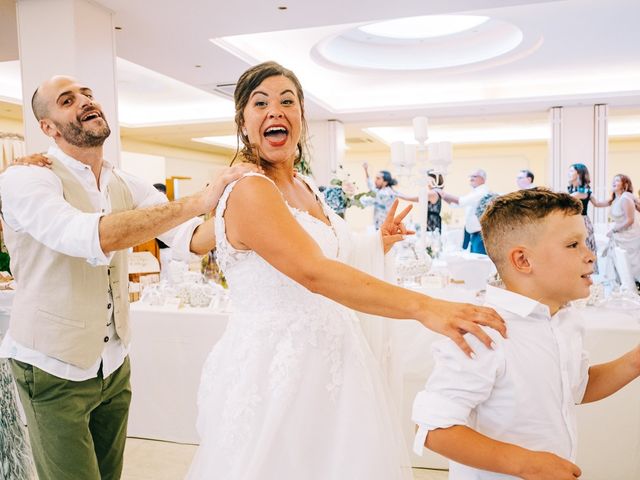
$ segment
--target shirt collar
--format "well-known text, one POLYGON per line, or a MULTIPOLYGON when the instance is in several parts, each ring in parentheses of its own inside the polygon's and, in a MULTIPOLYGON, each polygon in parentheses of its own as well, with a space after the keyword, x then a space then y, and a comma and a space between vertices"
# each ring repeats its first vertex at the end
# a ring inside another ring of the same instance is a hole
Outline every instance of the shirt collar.
POLYGON ((486 289, 486 303, 490 305, 512 313, 521 317, 529 317, 535 314, 537 316, 543 316, 547 319, 551 319, 550 311, 547 305, 542 304, 539 302, 523 295, 494 286, 488 285, 486 289))
MULTIPOLYGON (((83 163, 68 155, 64 152, 56 145, 51 145, 47 151, 47 155, 51 155, 59 160, 67 167, 77 171, 83 171, 90 170, 90 168, 87 164, 83 163)), ((103 159, 102 170, 113 170, 113 165, 108 161, 103 159)))

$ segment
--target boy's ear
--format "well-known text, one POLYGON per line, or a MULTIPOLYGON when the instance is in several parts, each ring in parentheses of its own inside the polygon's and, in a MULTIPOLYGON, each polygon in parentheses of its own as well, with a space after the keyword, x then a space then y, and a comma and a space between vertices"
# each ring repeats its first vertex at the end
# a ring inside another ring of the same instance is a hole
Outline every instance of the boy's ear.
POLYGON ((524 247, 519 246, 511 249, 508 254, 508 261, 511 266, 516 272, 526 274, 530 273, 532 269, 531 263, 529 258, 529 254, 528 250, 524 247))

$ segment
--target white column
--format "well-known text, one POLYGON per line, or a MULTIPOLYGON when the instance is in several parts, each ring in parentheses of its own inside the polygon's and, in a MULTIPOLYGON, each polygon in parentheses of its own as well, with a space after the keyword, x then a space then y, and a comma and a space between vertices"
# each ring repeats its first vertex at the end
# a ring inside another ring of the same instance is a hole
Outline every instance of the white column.
POLYGON ((340 121, 334 120, 309 122, 309 147, 311 159, 311 166, 314 178, 318 185, 328 185, 331 179, 335 176, 338 166, 342 164, 344 159, 345 141, 344 126, 340 121))
MULTIPOLYGON (((594 105, 594 164, 592 184, 599 200, 603 200, 610 187, 608 181, 608 105, 594 105)), ((607 223, 607 209, 599 208, 595 210, 594 219, 595 223, 607 223)))
POLYGON ((93 2, 86 0, 17 0, 19 51, 21 65, 25 140, 28 152, 45 151, 52 141, 42 133, 32 113, 31 98, 38 85, 54 75, 68 75, 76 78, 93 90, 97 102, 101 105, 112 132, 105 144, 105 159, 119 165, 120 140, 117 110, 116 62, 113 17, 112 12, 93 2))
POLYGON ((562 124, 562 107, 551 107, 549 116, 551 131, 551 139, 549 143, 549 159, 547 184, 555 191, 563 191, 566 187, 566 176, 562 178, 562 152, 561 148, 562 142, 561 128, 562 124))
MULTIPOLYGON (((598 199, 603 199, 607 191, 607 105, 595 105, 586 107, 553 107, 550 111, 550 120, 551 136, 549 160, 550 184, 554 190, 565 191, 567 186, 567 176, 569 164, 582 163, 587 166, 591 175, 591 188, 598 199)), ((590 208, 590 218, 595 222, 606 222, 606 210, 590 208)))

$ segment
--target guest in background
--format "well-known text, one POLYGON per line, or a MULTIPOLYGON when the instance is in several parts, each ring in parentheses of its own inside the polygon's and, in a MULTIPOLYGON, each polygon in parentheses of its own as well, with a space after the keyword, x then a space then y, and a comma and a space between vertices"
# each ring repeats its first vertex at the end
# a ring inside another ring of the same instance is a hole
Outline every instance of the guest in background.
POLYGON ((373 181, 371 178, 368 169, 368 163, 364 162, 363 167, 365 172, 368 188, 375 193, 375 198, 373 202, 374 210, 374 224, 377 231, 383 224, 390 208, 396 198, 416 202, 418 198, 409 196, 397 191, 393 187, 398 183, 396 179, 392 177, 391 173, 386 170, 380 170, 373 181))
MULTIPOLYGON (((172 258, 171 247, 158 238, 156 238, 156 242, 159 250, 160 269, 160 273, 161 279, 167 278, 169 266, 172 258)), ((154 188, 168 199, 166 195, 166 185, 163 183, 153 183, 154 188)))
POLYGON ((526 169, 523 169, 518 172, 516 179, 516 182, 519 189, 528 189, 535 188, 534 179, 534 175, 531 171, 526 169))
POLYGON ((486 182, 487 175, 485 171, 481 169, 477 169, 469 175, 469 183, 473 190, 469 193, 459 197, 448 193, 442 190, 438 190, 441 196, 447 203, 460 206, 465 208, 465 219, 463 249, 470 247, 471 253, 477 253, 486 254, 486 252, 481 234, 481 228, 479 219, 476 215, 476 211, 481 199, 490 192, 486 182))
POLYGON ((439 173, 432 171, 428 172, 429 181, 428 186, 427 222, 426 231, 436 231, 441 233, 441 219, 442 197, 440 191, 435 188, 442 188, 444 184, 443 176, 439 173))
POLYGON ((583 207, 582 214, 587 232, 587 245, 592 252, 596 255, 596 260, 594 263, 594 272, 598 274, 597 253, 597 248, 594 235, 594 231, 592 223, 588 216, 588 205, 590 201, 595 207, 605 207, 610 205, 610 201, 598 202, 593 195, 590 184, 590 175, 588 169, 584 164, 579 163, 575 163, 569 166, 568 175, 568 193, 581 201, 583 207))
POLYGON ((633 188, 631 180, 627 175, 619 174, 614 177, 612 187, 613 191, 612 196, 608 203, 611 204, 610 216, 615 223, 607 235, 613 239, 616 245, 622 248, 626 251, 629 262, 629 267, 636 282, 640 282, 640 215, 635 209, 635 200, 633 194, 633 188))

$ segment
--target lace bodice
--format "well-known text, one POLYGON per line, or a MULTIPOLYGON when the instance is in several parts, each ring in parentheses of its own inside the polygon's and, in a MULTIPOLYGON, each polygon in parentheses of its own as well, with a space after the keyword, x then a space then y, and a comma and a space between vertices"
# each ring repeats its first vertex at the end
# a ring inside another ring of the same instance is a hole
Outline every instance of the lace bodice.
MULTIPOLYGON (((234 312, 266 314, 271 311, 280 315, 284 312, 297 310, 296 304, 309 305, 309 291, 277 270, 253 251, 239 250, 234 248, 227 239, 224 215, 229 197, 238 181, 228 184, 219 202, 214 221, 218 264, 224 273, 228 283, 234 312)), ((314 239, 327 257, 345 262, 350 255, 351 243, 350 234, 344 221, 325 204, 322 196, 310 179, 298 175, 309 187, 321 203, 324 213, 331 222, 330 226, 306 212, 287 205, 292 214, 305 231, 314 239)), ((318 301, 327 302, 326 298, 314 294, 318 301)), ((271 181, 268 177, 252 173, 247 176, 258 176, 271 181)))

